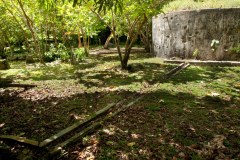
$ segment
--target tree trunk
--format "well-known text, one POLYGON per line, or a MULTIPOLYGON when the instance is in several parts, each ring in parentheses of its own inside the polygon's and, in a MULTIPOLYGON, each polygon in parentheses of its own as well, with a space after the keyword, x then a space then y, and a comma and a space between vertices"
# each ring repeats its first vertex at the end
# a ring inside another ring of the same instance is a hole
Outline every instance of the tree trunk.
POLYGON ((83 42, 85 54, 87 57, 89 53, 88 42, 87 36, 85 32, 81 26, 81 30, 83 38, 83 42))
POLYGON ((125 50, 124 59, 123 57, 122 64, 122 69, 126 70, 130 69, 128 67, 128 62, 131 51, 131 49, 127 49, 129 50, 125 50))
POLYGON ((140 38, 144 45, 144 47, 146 51, 147 52, 151 52, 151 29, 150 31, 151 27, 151 21, 147 22, 149 23, 145 23, 147 24, 145 25, 140 33, 140 38))
POLYGON ((82 45, 81 36, 80 32, 78 32, 78 48, 82 48, 82 45))
POLYGON ((126 42, 125 47, 125 52, 124 57, 122 61, 122 69, 129 69, 128 65, 128 61, 130 56, 131 50, 133 46, 133 45, 141 31, 143 26, 146 23, 147 19, 145 15, 142 20, 142 21, 139 19, 134 19, 136 20, 132 23, 131 28, 128 35, 129 35, 126 42), (134 34, 134 29, 136 24, 138 24, 138 26, 137 31, 136 29, 134 34))
POLYGON ((108 37, 104 45, 104 49, 108 49, 108 44, 109 46, 110 41, 113 37, 113 33, 111 31, 111 33, 108 37))
POLYGON ((41 53, 41 49, 40 48, 38 39, 35 30, 34 32, 33 24, 32 20, 29 18, 24 9, 24 8, 23 4, 21 0, 17 0, 18 3, 23 13, 24 17, 26 21, 26 23, 30 31, 34 42, 35 52, 39 55, 40 61, 41 63, 45 63, 43 61, 43 57, 41 53))
POLYGON ((13 18, 19 26, 25 38, 26 46, 29 52, 30 50, 30 48, 29 43, 27 38, 27 34, 25 30, 24 29, 24 28, 21 24, 17 18, 13 13, 11 9, 8 8, 6 2, 3 0, 2 1, 6 7, 7 11, 11 14, 13 18))

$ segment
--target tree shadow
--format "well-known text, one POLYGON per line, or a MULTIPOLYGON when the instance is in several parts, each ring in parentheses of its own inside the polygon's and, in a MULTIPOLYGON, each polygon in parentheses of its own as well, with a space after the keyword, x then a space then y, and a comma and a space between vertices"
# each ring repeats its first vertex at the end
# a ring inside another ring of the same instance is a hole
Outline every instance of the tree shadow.
POLYGON ((203 82, 208 83, 223 77, 217 73, 222 73, 227 72, 228 68, 224 68, 216 67, 218 68, 206 67, 195 67, 197 66, 190 67, 180 72, 179 74, 175 75, 168 79, 167 80, 165 74, 172 69, 177 66, 175 65, 162 64, 156 63, 145 62, 143 63, 139 62, 135 62, 129 65, 133 66, 130 72, 120 70, 120 65, 113 68, 101 71, 96 71, 92 70, 87 72, 77 72, 77 78, 79 78, 79 83, 83 84, 86 86, 92 86, 99 87, 112 86, 129 85, 129 84, 146 82, 151 85, 157 83, 171 83, 175 85, 180 84, 186 84, 190 82, 203 82))
MULTIPOLYGON (((117 53, 112 53, 110 54, 104 54, 92 55, 92 57, 96 57, 98 60, 106 62, 113 61, 119 61, 119 57, 117 53)), ((140 60, 152 57, 152 55, 148 53, 131 53, 130 58, 130 60, 140 60)))
MULTIPOLYGON (((5 125, 1 127, 0 134, 18 135, 30 138, 41 140, 50 136, 72 124, 76 117, 83 119, 93 114, 98 110, 106 106, 107 104, 121 100, 133 95, 134 92, 130 92, 127 90, 99 90, 95 92, 89 93, 84 92, 75 94, 71 96, 61 97, 47 97, 43 99, 34 100, 30 97, 25 96, 30 92, 19 90, 6 90, 0 93, 0 113, 1 115, 0 122, 5 125)), ((234 103, 240 103, 238 102, 227 101, 219 97, 213 97, 205 96, 200 98, 191 93, 181 92, 172 92, 168 90, 159 88, 157 90, 149 92, 138 92, 136 97, 142 95, 145 97, 133 106, 141 106, 149 112, 160 114, 164 117, 164 123, 161 123, 153 117, 145 116, 150 119, 146 119, 146 125, 152 124, 163 128, 166 123, 173 125, 170 129, 172 131, 181 130, 182 121, 189 123, 194 119, 198 119, 193 123, 199 123, 198 130, 201 126, 204 130, 203 124, 207 127, 214 127, 214 120, 220 120, 222 114, 218 114, 212 113, 212 109, 220 112, 220 110, 226 110, 234 103), (201 115, 195 111, 191 115, 183 109, 186 108, 191 109, 202 108, 201 115), (205 118, 209 119, 206 121, 203 119, 205 118)), ((153 79, 156 80, 159 78, 153 76, 159 76, 163 74, 163 72, 157 70, 152 72, 151 76, 147 77, 144 75, 142 79, 137 80, 136 77, 127 79, 118 75, 114 75, 117 79, 121 78, 127 82, 121 81, 117 83, 117 86, 144 80, 148 81, 153 79)), ((112 72, 108 73, 100 72, 99 74, 92 77, 106 81, 110 81, 106 84, 97 87, 107 87, 111 85, 111 80, 110 76, 107 80, 104 76, 113 74, 112 72)), ((138 124, 138 120, 137 116, 144 116, 139 113, 128 117, 130 122, 126 124, 138 124)), ((225 126, 229 123, 236 125, 231 119, 226 119, 229 121, 222 122, 225 126)), ((210 134, 221 133, 215 129, 214 129, 210 134)), ((158 64, 147 64, 150 68, 158 64)), ((183 137, 187 134, 184 129, 182 131, 183 137)), ((127 125, 123 127, 134 127, 131 125, 127 125)), ((148 126, 137 125, 143 128, 148 126)), ((202 136, 210 136, 204 133, 202 136)), ((142 69, 140 69, 135 72, 142 71, 142 69)), ((120 149, 125 150, 121 146, 120 149)), ((130 131, 133 128, 129 128, 130 131)), ((158 134, 153 132, 152 134, 158 134)))

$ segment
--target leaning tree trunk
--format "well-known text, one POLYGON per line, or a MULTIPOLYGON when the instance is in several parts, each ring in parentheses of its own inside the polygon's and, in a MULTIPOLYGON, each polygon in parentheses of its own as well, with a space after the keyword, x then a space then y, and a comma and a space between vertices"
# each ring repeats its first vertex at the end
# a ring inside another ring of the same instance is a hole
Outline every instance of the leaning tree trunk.
POLYGON ((108 37, 104 45, 104 49, 108 49, 109 44, 111 40, 113 37, 113 33, 111 31, 111 33, 108 37))
POLYGON ((146 24, 140 32, 140 38, 144 45, 145 51, 147 52, 151 52, 151 23, 146 23, 146 24))
POLYGON ((45 63, 43 61, 43 55, 41 54, 41 50, 40 48, 38 39, 35 31, 34 30, 33 24, 32 20, 28 17, 27 13, 25 12, 23 4, 21 0, 17 0, 18 3, 23 13, 25 20, 26 18, 26 23, 30 31, 34 42, 35 52, 39 55, 40 61, 41 63, 45 63))
POLYGON ((14 14, 12 10, 9 8, 7 6, 6 2, 3 0, 2 1, 4 5, 5 5, 7 10, 12 16, 15 21, 19 26, 21 30, 23 35, 24 35, 25 40, 26 44, 25 42, 28 51, 30 51, 30 47, 29 44, 28 40, 27 36, 28 38, 26 31, 25 31, 23 26, 21 24, 17 18, 14 14))
POLYGON ((123 61, 123 58, 120 47, 118 35, 117 37, 116 33, 115 20, 113 15, 114 15, 112 10, 112 28, 110 27, 111 28, 111 32, 113 36, 115 44, 117 48, 118 56, 119 54, 119 59, 121 63, 122 68, 125 68, 125 65, 123 61))
POLYGON ((137 39, 138 35, 139 35, 141 30, 142 30, 143 25, 145 24, 147 20, 146 16, 145 15, 141 21, 141 17, 140 17, 136 19, 135 20, 131 25, 131 27, 128 34, 127 40, 125 44, 125 52, 124 57, 122 61, 122 69, 129 69, 128 65, 128 61, 130 57, 131 51, 132 48, 134 43, 137 39), (138 26, 136 30, 136 25, 138 26))

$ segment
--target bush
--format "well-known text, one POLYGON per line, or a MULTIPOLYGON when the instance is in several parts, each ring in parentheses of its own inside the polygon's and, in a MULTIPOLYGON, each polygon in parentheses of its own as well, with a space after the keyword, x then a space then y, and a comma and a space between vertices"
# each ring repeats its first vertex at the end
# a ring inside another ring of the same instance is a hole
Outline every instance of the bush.
POLYGON ((235 60, 239 60, 240 58, 240 44, 237 45, 237 46, 229 49, 231 54, 232 54, 232 58, 235 60))
POLYGON ((75 50, 73 54, 74 54, 74 58, 75 56, 77 61, 82 61, 86 56, 86 54, 84 48, 79 48, 75 50))
POLYGON ((51 43, 49 51, 44 53, 44 61, 47 62, 51 62, 55 60, 59 59, 64 62, 69 62, 71 59, 71 62, 75 62, 82 61, 86 56, 86 54, 84 48, 79 48, 74 50, 72 53, 68 51, 66 47, 62 44, 61 43, 56 47, 52 44, 51 43))
POLYGON ((5 58, 4 60, 0 60, 0 70, 3 70, 10 69, 10 66, 7 60, 5 58))
POLYGON ((0 52, 0 58, 5 59, 7 59, 8 55, 6 53, 2 52, 0 52))
POLYGON ((68 62, 70 59, 70 53, 66 51, 62 51, 59 53, 60 59, 62 62, 68 62))
POLYGON ((230 49, 230 52, 234 54, 236 54, 240 56, 240 43, 239 45, 230 49))
POLYGON ((49 51, 44 53, 43 58, 44 61, 47 62, 51 62, 55 60, 57 55, 56 56, 57 52, 56 54, 57 50, 57 47, 56 49, 53 43, 52 45, 51 43, 49 51))
POLYGON ((69 60, 70 58, 70 56, 68 52, 67 51, 66 47, 62 44, 60 43, 56 48, 53 43, 52 45, 51 43, 49 51, 44 53, 44 61, 47 62, 51 62, 60 58, 61 60, 65 62, 69 60))

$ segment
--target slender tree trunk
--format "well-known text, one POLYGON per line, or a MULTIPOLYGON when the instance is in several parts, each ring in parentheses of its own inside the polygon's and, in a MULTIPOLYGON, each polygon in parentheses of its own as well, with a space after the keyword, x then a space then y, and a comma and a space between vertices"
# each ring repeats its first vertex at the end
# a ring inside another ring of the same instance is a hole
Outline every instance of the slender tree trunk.
POLYGON ((108 46, 110 42, 113 37, 113 33, 111 31, 111 34, 110 34, 105 42, 104 47, 104 49, 108 49, 108 46))
POLYGON ((147 20, 146 16, 144 16, 141 22, 141 19, 137 19, 132 23, 131 28, 128 35, 129 35, 125 44, 125 52, 122 64, 122 69, 128 69, 128 61, 130 57, 132 46, 133 48, 133 45, 137 38, 139 34, 142 29, 143 25, 145 24, 147 20), (134 32, 136 24, 138 24, 138 27, 136 31, 134 32))
POLYGON ((53 34, 54 42, 54 46, 57 47, 58 45, 57 39, 57 35, 55 29, 53 27, 53 34))
POLYGON ((30 50, 30 48, 27 36, 27 34, 23 27, 17 18, 13 13, 11 9, 8 8, 6 2, 3 0, 2 1, 6 7, 7 11, 11 14, 13 18, 19 26, 25 38, 25 43, 28 50, 29 52, 30 50))
POLYGON ((151 29, 150 31, 151 26, 151 22, 150 22, 146 23, 146 24, 140 33, 140 38, 144 45, 146 52, 151 52, 151 29))
POLYGON ((84 50, 86 55, 87 57, 89 53, 88 42, 87 36, 84 30, 83 31, 83 27, 80 27, 81 29, 82 34, 83 38, 83 39, 84 50))
POLYGON ((117 50, 119 57, 119 59, 121 63, 122 69, 125 68, 122 66, 124 66, 122 53, 120 48, 119 39, 117 35, 116 36, 116 31, 115 18, 113 10, 111 10, 112 14, 112 29, 110 26, 113 36, 114 40, 117 50))
POLYGON ((43 61, 43 58, 39 44, 39 42, 35 31, 34 30, 33 23, 31 19, 29 18, 24 9, 24 8, 23 4, 21 0, 17 0, 18 3, 23 13, 24 17, 26 21, 26 23, 31 33, 34 43, 35 48, 35 52, 39 55, 40 61, 41 63, 45 63, 43 61))
POLYGON ((81 33, 79 31, 78 34, 78 48, 82 48, 81 33))
POLYGON ((3 33, 3 35, 7 41, 7 45, 8 44, 11 55, 12 57, 13 55, 13 48, 15 47, 12 47, 11 42, 8 36, 7 37, 7 33, 3 33))
POLYGON ((90 42, 90 36, 87 36, 88 41, 87 42, 88 53, 89 55, 90 42))

